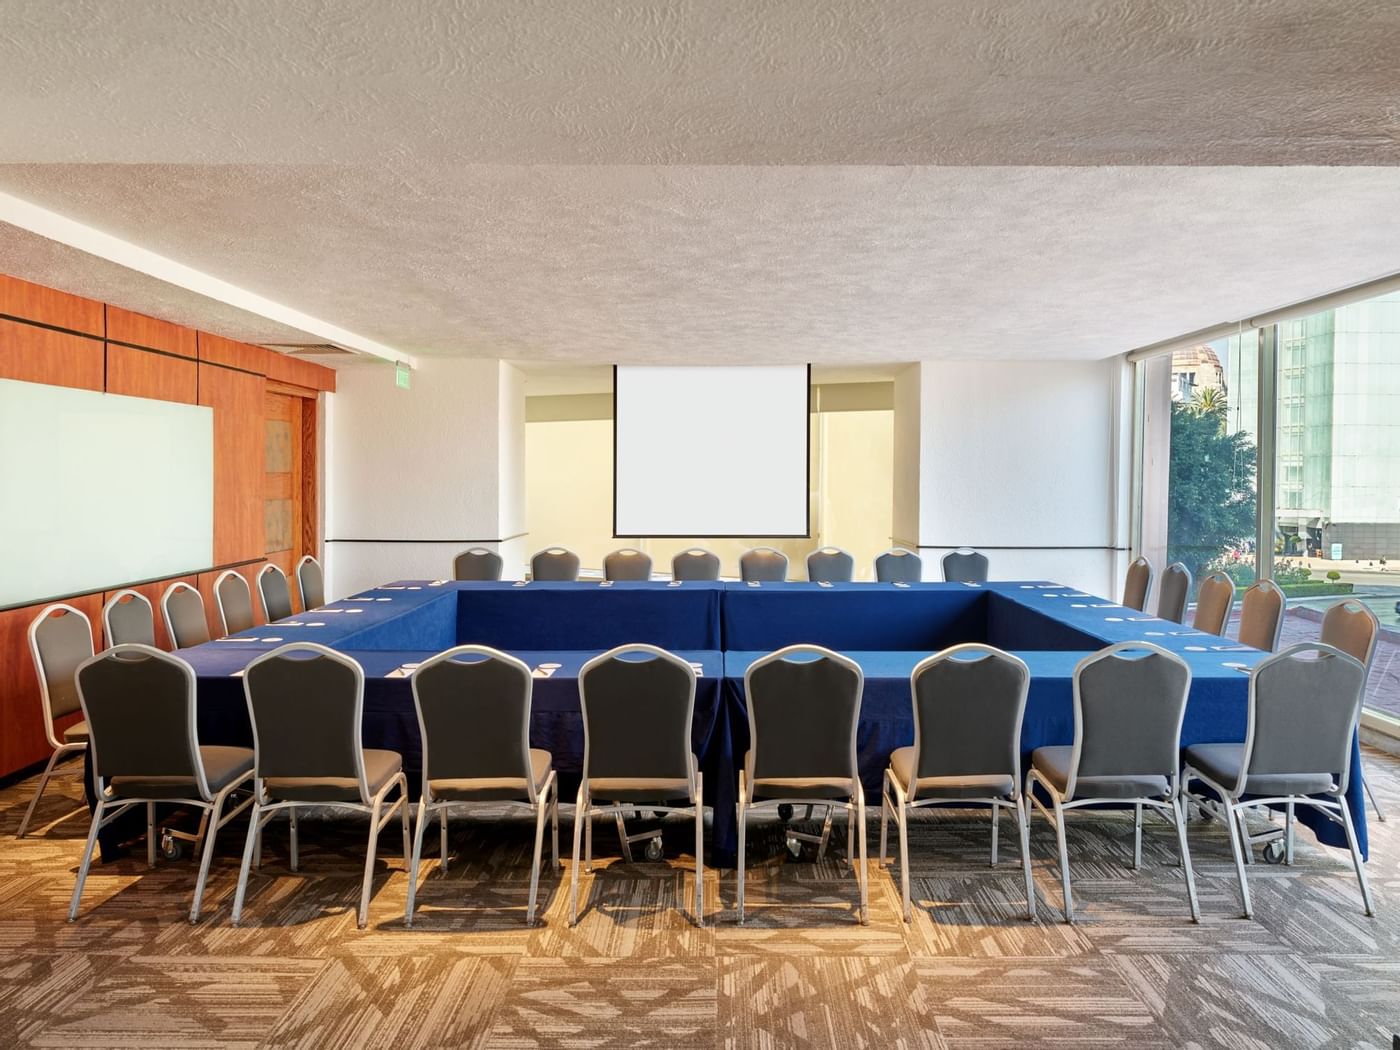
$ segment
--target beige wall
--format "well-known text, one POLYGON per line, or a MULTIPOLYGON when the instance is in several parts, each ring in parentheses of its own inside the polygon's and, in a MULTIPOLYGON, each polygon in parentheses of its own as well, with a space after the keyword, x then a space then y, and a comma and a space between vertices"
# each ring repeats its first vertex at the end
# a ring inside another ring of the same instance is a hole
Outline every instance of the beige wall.
POLYGON ((585 569, 600 570, 607 551, 632 544, 652 555, 656 571, 668 574, 671 556, 691 546, 705 546, 721 556, 725 576, 738 576, 738 556, 752 545, 774 546, 788 554, 792 578, 805 578, 805 555, 819 545, 843 546, 855 556, 857 579, 872 578, 872 559, 891 544, 893 420, 890 410, 829 412, 813 415, 812 521, 817 537, 785 540, 695 538, 633 541, 612 538, 612 425, 610 419, 562 420, 531 419, 526 426, 526 518, 531 552, 556 543, 576 550, 585 569))

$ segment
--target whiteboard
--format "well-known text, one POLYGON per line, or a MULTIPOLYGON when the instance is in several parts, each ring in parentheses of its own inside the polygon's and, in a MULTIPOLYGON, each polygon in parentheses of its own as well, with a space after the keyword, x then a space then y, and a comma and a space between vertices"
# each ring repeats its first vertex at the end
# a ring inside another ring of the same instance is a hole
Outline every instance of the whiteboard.
POLYGON ((213 565, 213 415, 212 408, 0 379, 0 606, 38 603, 54 597, 95 591, 207 569, 213 565))
POLYGON ((616 366, 614 386, 614 534, 620 537, 795 537, 808 535, 809 367, 803 366, 616 366))

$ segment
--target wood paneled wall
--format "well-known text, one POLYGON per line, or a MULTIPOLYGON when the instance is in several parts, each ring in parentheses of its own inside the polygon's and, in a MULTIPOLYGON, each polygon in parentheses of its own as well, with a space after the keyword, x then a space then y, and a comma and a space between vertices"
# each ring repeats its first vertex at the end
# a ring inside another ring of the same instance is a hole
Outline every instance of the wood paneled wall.
MULTIPOLYGON (((267 560, 264 521, 264 406, 268 385, 309 397, 335 389, 335 371, 272 351, 0 274, 0 378, 210 406, 214 415, 214 565, 190 567, 190 574, 136 586, 156 607, 158 645, 169 645, 159 615, 159 595, 177 578, 198 587, 204 596, 212 633, 219 633, 211 586, 223 568, 237 567, 253 586, 255 611, 261 616, 253 580, 267 560)), ((48 759, 37 685, 27 642, 27 628, 43 604, 0 611, 0 777, 48 759)), ((65 601, 89 614, 101 646, 101 605, 127 581, 93 580, 94 591, 65 601)), ((93 434, 94 464, 100 463, 101 434, 93 434)), ((305 537, 307 550, 317 550, 319 536, 305 537)))

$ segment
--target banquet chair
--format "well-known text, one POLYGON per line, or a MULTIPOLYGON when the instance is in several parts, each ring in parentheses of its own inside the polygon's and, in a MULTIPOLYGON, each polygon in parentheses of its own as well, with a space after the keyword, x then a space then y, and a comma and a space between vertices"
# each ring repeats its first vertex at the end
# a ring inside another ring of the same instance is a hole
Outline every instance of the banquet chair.
POLYGON ((578 580, 580 564, 578 555, 568 549, 560 547, 551 547, 536 553, 531 560, 531 576, 534 581, 573 582, 578 580))
POLYGON ((865 801, 856 759, 856 735, 863 693, 863 672, 856 662, 820 646, 793 644, 754 661, 744 672, 750 743, 739 775, 737 901, 738 922, 744 923, 747 820, 750 811, 801 804, 826 806, 828 814, 820 837, 788 831, 791 838, 818 842, 819 854, 829 834, 831 811, 844 808, 847 818, 847 863, 853 866, 859 889, 858 919, 868 925, 868 885, 865 801), (859 841, 858 865, 852 864, 856 837, 859 841))
POLYGON ((648 811, 694 814, 695 841, 694 924, 703 927, 703 779, 691 744, 697 675, 688 662, 653 645, 634 644, 617 647, 588 661, 580 672, 578 684, 584 731, 583 771, 576 803, 570 895, 570 926, 578 922, 578 888, 581 848, 586 866, 592 871, 593 817, 612 814, 616 821, 625 859, 631 861, 631 842, 658 837, 655 830, 629 835, 623 823, 624 814, 643 804, 648 811))
POLYGON ((836 547, 824 547, 808 554, 806 561, 808 579, 812 582, 841 583, 848 583, 852 581, 854 572, 854 559, 847 551, 836 547))
MULTIPOLYGON (((1378 619, 1369 607, 1355 600, 1342 600, 1331 606, 1323 616, 1320 639, 1323 644, 1330 645, 1353 657, 1361 663, 1369 678, 1380 630, 1378 619)), ((1385 822, 1386 818, 1373 793, 1363 762, 1357 774, 1361 776, 1364 791, 1380 822, 1385 822)))
POLYGON ((368 843, 357 918, 359 928, 366 927, 378 836, 397 813, 401 816, 405 866, 411 862, 407 785, 400 754, 394 751, 366 749, 362 746, 364 675, 359 663, 344 654, 316 643, 291 643, 263 654, 246 666, 243 681, 254 741, 254 799, 232 914, 232 925, 240 925, 251 866, 260 865, 262 833, 270 820, 285 811, 290 819, 290 870, 298 870, 298 809, 332 807, 369 816, 368 843), (391 804, 388 796, 397 788, 398 796, 391 804))
POLYGON ((610 552, 604 559, 604 578, 609 581, 645 581, 651 579, 652 561, 650 555, 632 548, 624 548, 610 552))
POLYGON ((119 644, 83 662, 75 677, 90 736, 96 802, 70 905, 69 921, 76 919, 99 832, 133 807, 144 804, 146 813, 147 864, 155 867, 159 831, 156 821, 156 804, 195 808, 202 814, 197 833, 179 837, 193 840, 202 857, 189 916, 191 924, 198 921, 218 831, 252 804, 251 794, 227 812, 223 810, 233 792, 250 789, 253 772, 253 750, 240 747, 200 745, 197 738, 196 681, 193 669, 184 660, 143 644, 119 644))
POLYGON ((901 547, 893 547, 879 555, 875 560, 875 572, 877 581, 883 583, 910 583, 922 581, 922 561, 918 554, 901 547))
POLYGON ((1179 561, 1168 566, 1163 572, 1158 591, 1158 599, 1155 616, 1180 624, 1184 624, 1187 604, 1192 584, 1191 572, 1179 561))
POLYGON ((1270 652, 1277 650, 1287 607, 1286 597, 1280 588, 1270 580, 1261 580, 1246 589, 1242 598, 1238 640, 1242 644, 1270 652))
POLYGON ((1343 826, 1367 917, 1375 912, 1346 795, 1351 769, 1353 739, 1359 720, 1366 670, 1359 661, 1335 647, 1319 643, 1300 643, 1259 663, 1250 674, 1247 725, 1244 742, 1194 744, 1185 749, 1181 776, 1184 793, 1208 815, 1226 824, 1237 871, 1244 917, 1252 918, 1252 904, 1245 871, 1246 855, 1256 842, 1284 837, 1284 863, 1292 864, 1295 806, 1309 805, 1343 826), (1285 826, 1251 838, 1244 819, 1247 807, 1282 803, 1286 808, 1285 826), (1195 780, 1210 788, 1210 795, 1190 791, 1195 780))
POLYGON ((498 553, 482 547, 474 547, 457 554, 453 562, 453 578, 457 581, 498 581, 502 579, 503 569, 503 560, 498 553))
POLYGON ((292 600, 287 576, 279 566, 269 564, 264 566, 257 576, 259 595, 266 618, 269 623, 290 617, 292 613, 292 600))
POLYGON ((1138 557, 1131 562, 1127 571, 1122 601, 1124 607, 1145 612, 1153 578, 1153 571, 1150 563, 1145 557, 1138 557))
POLYGON ((135 590, 125 589, 114 594, 103 606, 102 619, 106 643, 110 646, 121 644, 142 644, 155 647, 155 630, 153 609, 149 599, 135 590))
POLYGON ((534 924, 546 817, 552 824, 552 867, 559 868, 557 783, 550 752, 529 747, 533 679, 530 667, 515 657, 484 646, 464 645, 446 651, 421 664, 410 676, 422 744, 422 780, 412 849, 405 923, 412 926, 424 835, 435 813, 439 821, 441 870, 445 876, 448 866, 448 811, 474 804, 507 805, 526 808, 534 814, 536 827, 526 924, 534 924))
POLYGON ((943 555, 941 564, 944 580, 948 582, 977 583, 984 583, 988 580, 989 564, 986 556, 970 548, 962 547, 943 555))
POLYGON ((1200 922, 1194 875, 1189 854, 1178 778, 1181 729, 1191 682, 1191 670, 1182 658, 1148 642, 1117 643, 1083 659, 1074 670, 1073 685, 1074 745, 1035 748, 1025 790, 1026 797, 1056 829, 1065 922, 1074 923, 1065 823, 1067 811, 1088 805, 1132 803, 1134 810, 1133 869, 1141 866, 1142 822, 1144 806, 1164 812, 1175 824, 1192 920, 1200 922), (1048 796, 1053 807, 1053 816, 1033 791, 1037 786, 1048 796))
POLYGON ((90 736, 86 721, 78 721, 64 729, 60 738, 55 722, 82 709, 75 680, 76 668, 95 653, 91 624, 84 612, 67 604, 57 603, 43 609, 28 627, 28 640, 39 688, 44 731, 51 753, 34 794, 19 826, 16 837, 23 838, 39 802, 46 789, 58 762, 86 750, 90 736))
POLYGON ((316 558, 308 554, 301 558, 294 569, 300 593, 303 611, 308 611, 325 605, 324 576, 322 568, 316 558))
POLYGON ((211 638, 202 595, 197 589, 184 582, 176 582, 166 589, 161 598, 162 614, 173 649, 187 648, 207 643, 211 638))
POLYGON ((992 646, 971 643, 954 646, 921 661, 911 674, 915 743, 892 752, 882 795, 879 859, 885 865, 888 817, 893 814, 898 829, 903 920, 911 922, 907 822, 912 810, 932 806, 988 805, 991 810, 991 864, 997 865, 999 820, 1003 808, 1015 815, 1026 891, 1027 919, 1035 920, 1035 896, 1028 837, 1028 820, 1021 792, 1021 728, 1030 682, 1029 669, 1023 661, 992 646))
POLYGON ((231 569, 223 572, 217 579, 214 586, 215 603, 224 636, 248 630, 255 626, 255 620, 250 590, 246 579, 236 571, 231 569))
POLYGON ((1202 580, 1198 589, 1196 609, 1192 624, 1193 628, 1211 634, 1224 637, 1233 607, 1235 588, 1233 580, 1223 572, 1213 572, 1202 580))
POLYGON ((722 564, 718 556, 705 548, 694 547, 678 553, 672 557, 672 576, 674 580, 708 582, 719 581, 722 564))
POLYGON ((745 582, 785 582, 787 577, 788 559, 783 552, 768 546, 761 546, 746 550, 739 560, 739 564, 741 580, 745 582))

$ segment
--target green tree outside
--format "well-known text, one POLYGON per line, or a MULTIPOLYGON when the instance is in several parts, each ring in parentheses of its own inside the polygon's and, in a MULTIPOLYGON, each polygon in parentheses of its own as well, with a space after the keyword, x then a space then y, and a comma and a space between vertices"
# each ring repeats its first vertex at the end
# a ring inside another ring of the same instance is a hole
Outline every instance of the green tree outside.
MULTIPOLYGON (((1173 403, 1171 418, 1170 481, 1168 491, 1168 560, 1183 562, 1196 580, 1229 560, 1229 552, 1241 549, 1255 534, 1255 492, 1256 450, 1246 431, 1227 433, 1225 396, 1221 390, 1200 390, 1191 403, 1173 403)), ((1252 558, 1239 565, 1248 568, 1252 578, 1252 558)))

